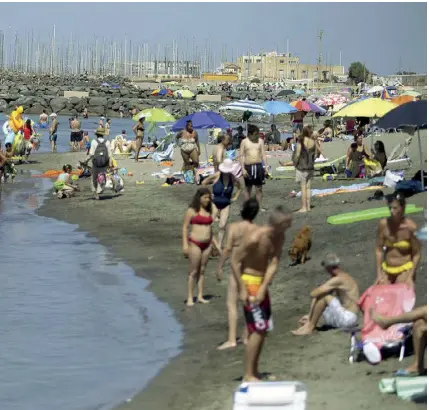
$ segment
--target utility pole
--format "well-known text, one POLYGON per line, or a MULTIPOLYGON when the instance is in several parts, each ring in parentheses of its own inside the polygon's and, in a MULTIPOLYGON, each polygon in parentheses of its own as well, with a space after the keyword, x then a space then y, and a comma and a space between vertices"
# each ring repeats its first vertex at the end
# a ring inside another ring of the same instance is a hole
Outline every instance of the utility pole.
POLYGON ((320 86, 320 74, 322 59, 322 46, 323 30, 320 30, 318 35, 319 43, 319 54, 317 62, 318 62, 318 83, 320 86))

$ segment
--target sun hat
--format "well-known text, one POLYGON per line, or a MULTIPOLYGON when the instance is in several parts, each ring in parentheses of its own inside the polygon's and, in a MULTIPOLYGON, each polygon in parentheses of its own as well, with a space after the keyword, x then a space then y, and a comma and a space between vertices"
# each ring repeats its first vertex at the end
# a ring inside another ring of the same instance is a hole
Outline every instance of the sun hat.
POLYGON ((323 266, 326 268, 333 267, 338 267, 340 264, 340 260, 338 256, 336 254, 332 253, 329 253, 325 255, 324 259, 321 264, 323 266))
POLYGON ((96 135, 105 136, 105 128, 101 127, 98 127, 95 132, 96 135))
POLYGON ((53 112, 53 113, 50 114, 50 117, 56 117, 57 115, 57 114, 53 112))
POLYGON ((140 120, 146 118, 146 115, 144 114, 140 114, 138 118, 140 120))
POLYGON ((232 160, 228 158, 226 158, 219 166, 219 170, 223 173, 233 173, 234 169, 234 165, 232 160))

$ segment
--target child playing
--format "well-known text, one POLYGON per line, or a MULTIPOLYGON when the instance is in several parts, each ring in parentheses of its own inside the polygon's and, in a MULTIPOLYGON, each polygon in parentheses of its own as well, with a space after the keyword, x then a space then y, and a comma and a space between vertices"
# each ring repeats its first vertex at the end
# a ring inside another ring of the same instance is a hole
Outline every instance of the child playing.
POLYGON ((78 187, 72 183, 71 175, 72 169, 71 165, 68 164, 63 166, 63 173, 59 174, 58 178, 54 184, 55 191, 59 199, 65 198, 70 198, 75 190, 77 190, 78 187))
POLYGON ((6 158, 6 160, 3 167, 4 167, 4 171, 3 176, 5 184, 10 176, 11 180, 11 183, 13 183, 17 172, 11 159, 13 157, 13 153, 12 144, 10 143, 6 143, 5 148, 4 155, 6 158))
POLYGON ((89 151, 90 151, 91 144, 89 136, 88 131, 84 131, 83 134, 83 140, 82 142, 84 146, 87 151, 86 154, 89 155, 89 151))

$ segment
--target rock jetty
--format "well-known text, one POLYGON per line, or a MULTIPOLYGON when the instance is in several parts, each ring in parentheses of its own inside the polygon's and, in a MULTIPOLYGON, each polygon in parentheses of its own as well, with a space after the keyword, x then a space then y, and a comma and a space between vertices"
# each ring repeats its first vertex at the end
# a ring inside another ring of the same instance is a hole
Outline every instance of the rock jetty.
MULTIPOLYGON (((84 76, 71 76, 63 77, 44 75, 28 75, 16 73, 0 73, 0 112, 10 113, 15 105, 22 105, 26 114, 40 114, 44 109, 48 113, 55 112, 59 115, 72 115, 81 114, 86 106, 90 116, 119 117, 119 111, 121 106, 129 110, 134 107, 141 110, 155 106, 166 110, 178 118, 202 110, 210 110, 218 112, 219 107, 231 100, 243 99, 248 95, 251 99, 266 100, 272 97, 270 93, 254 91, 225 92, 220 89, 213 90, 210 94, 222 94, 222 103, 202 102, 165 97, 151 96, 152 91, 157 87, 156 83, 146 89, 142 89, 133 84, 129 79, 117 77, 91 78, 84 76), (88 92, 89 96, 84 98, 72 97, 68 98, 64 97, 64 91, 79 91, 88 92), (102 86, 103 82, 116 87, 102 86)), ((229 112, 224 114, 229 121, 235 121, 241 118, 241 114, 229 112)))

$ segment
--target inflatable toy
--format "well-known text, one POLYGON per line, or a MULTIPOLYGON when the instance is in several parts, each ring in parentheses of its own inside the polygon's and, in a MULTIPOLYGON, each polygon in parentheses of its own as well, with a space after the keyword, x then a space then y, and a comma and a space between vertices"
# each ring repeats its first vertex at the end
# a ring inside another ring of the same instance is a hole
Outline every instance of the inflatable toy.
POLYGON ((12 112, 9 119, 9 128, 16 134, 19 130, 23 128, 24 124, 24 120, 22 118, 23 108, 24 107, 20 106, 16 110, 12 111, 12 112))
MULTIPOLYGON (((327 220, 328 223, 334 225, 345 224, 362 221, 375 219, 379 219, 390 216, 390 212, 388 207, 384 207, 380 208, 376 208, 341 214, 330 216, 327 220)), ((413 204, 407 204, 406 207, 405 214, 417 213, 424 211, 424 208, 417 207, 413 204)))

